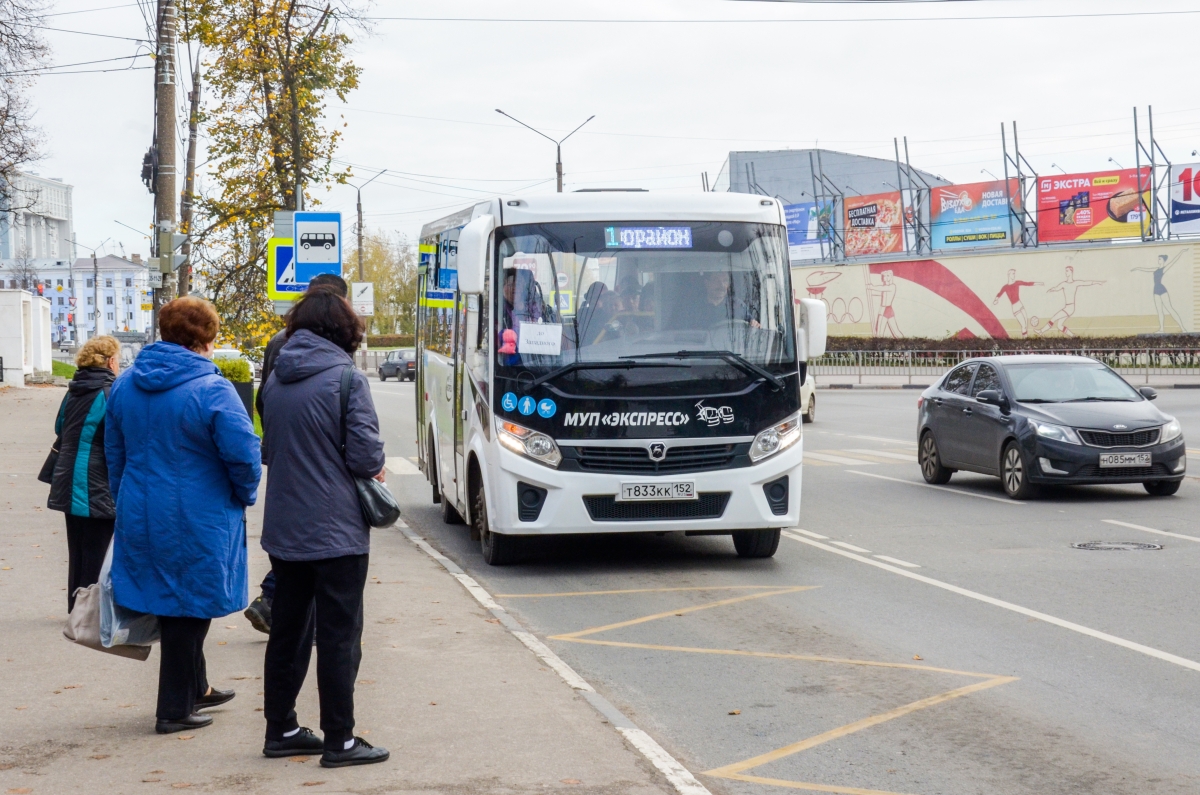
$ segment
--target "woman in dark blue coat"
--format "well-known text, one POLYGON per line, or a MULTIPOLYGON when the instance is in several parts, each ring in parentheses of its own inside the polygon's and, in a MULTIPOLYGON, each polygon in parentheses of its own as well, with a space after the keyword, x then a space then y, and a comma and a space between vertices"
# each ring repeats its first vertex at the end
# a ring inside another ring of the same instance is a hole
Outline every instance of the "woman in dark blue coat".
POLYGON ((384 479, 384 449, 367 379, 354 370, 349 390, 343 443, 340 392, 343 371, 354 368, 350 355, 362 340, 364 327, 345 298, 328 291, 308 292, 288 314, 288 340, 278 355, 271 376, 263 386, 265 447, 268 476, 261 545, 269 553, 276 583, 264 676, 264 704, 267 727, 264 754, 273 757, 320 753, 323 768, 383 762, 389 753, 354 736, 354 686, 361 657, 364 588, 367 577, 370 529, 362 514, 354 477, 384 479), (310 605, 315 603, 321 738, 298 724, 295 706, 308 666, 312 647, 309 632, 310 605))
POLYGON ((105 448, 116 511, 112 574, 115 602, 123 607, 160 617, 161 651, 156 732, 167 733, 207 726, 213 719, 196 711, 232 700, 234 691, 217 691, 208 686, 203 644, 212 619, 245 609, 248 599, 245 508, 255 503, 261 472, 261 452, 251 421, 232 384, 221 376, 210 358, 220 322, 212 306, 200 298, 186 297, 171 301, 159 311, 161 341, 143 349, 131 368, 115 381, 108 406, 105 448))

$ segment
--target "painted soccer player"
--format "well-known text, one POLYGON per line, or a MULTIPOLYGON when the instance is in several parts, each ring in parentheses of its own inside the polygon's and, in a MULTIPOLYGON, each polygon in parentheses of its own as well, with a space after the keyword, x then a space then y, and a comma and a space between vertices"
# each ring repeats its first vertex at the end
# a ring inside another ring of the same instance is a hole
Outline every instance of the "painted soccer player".
POLYGON ((1053 328, 1058 321, 1062 334, 1069 336, 1075 336, 1068 328, 1066 324, 1068 319, 1073 316, 1076 309, 1075 303, 1077 291, 1080 287, 1102 285, 1105 281, 1087 280, 1075 280, 1073 266, 1066 266, 1065 271, 1065 280, 1046 292, 1062 291, 1064 300, 1064 307, 1048 320, 1046 326, 1041 329, 1040 333, 1045 333, 1053 328))
POLYGON ((1146 266, 1133 268, 1132 271, 1151 272, 1154 278, 1153 297, 1157 312, 1159 324, 1159 333, 1165 333, 1165 313, 1169 313, 1176 321, 1181 331, 1186 333, 1186 329, 1180 315, 1173 306, 1169 293, 1163 283, 1164 273, 1171 268, 1183 253, 1182 250, 1168 261, 1168 256, 1159 254, 1157 266, 1146 266))
POLYGON ((896 322, 894 310, 892 305, 896 295, 897 287, 894 281, 893 271, 887 270, 881 272, 882 285, 869 284, 868 289, 871 294, 879 297, 881 312, 876 318, 874 332, 876 337, 882 337, 884 328, 895 338, 899 339, 903 337, 896 322))
MULTIPOLYGON (((997 305, 1001 295, 1006 295, 1010 301, 1012 314, 1019 321, 1022 337, 1028 337, 1029 325, 1025 310, 1020 298, 1020 288, 1026 286, 1042 286, 1043 282, 1016 281, 1016 269, 1009 269, 1007 276, 1007 282, 996 295, 993 301, 993 306, 997 305)), ((1037 334, 1037 328, 1033 332, 1037 334)))

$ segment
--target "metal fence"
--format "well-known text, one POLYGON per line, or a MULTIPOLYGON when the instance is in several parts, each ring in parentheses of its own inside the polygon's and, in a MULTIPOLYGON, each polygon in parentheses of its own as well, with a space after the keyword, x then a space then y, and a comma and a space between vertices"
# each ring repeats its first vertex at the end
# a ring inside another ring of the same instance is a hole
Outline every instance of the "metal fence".
POLYGON ((1076 350, 1032 351, 848 351, 828 352, 810 365, 815 377, 828 380, 849 379, 862 383, 864 376, 906 377, 909 384, 920 383, 928 384, 954 366, 970 358, 1012 355, 1020 353, 1087 356, 1101 361, 1128 379, 1144 378, 1147 383, 1151 376, 1200 376, 1200 349, 1093 349, 1081 348, 1076 350))
POLYGON ((369 350, 360 350, 355 353, 355 363, 358 368, 367 371, 377 371, 379 366, 390 352, 390 350, 369 350))

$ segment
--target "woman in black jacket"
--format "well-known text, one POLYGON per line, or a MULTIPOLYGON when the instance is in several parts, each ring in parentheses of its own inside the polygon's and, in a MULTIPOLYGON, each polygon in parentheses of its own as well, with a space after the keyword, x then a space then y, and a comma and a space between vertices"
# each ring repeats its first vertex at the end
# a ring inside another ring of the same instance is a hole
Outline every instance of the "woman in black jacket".
POLYGON ((47 508, 64 512, 69 556, 67 596, 69 610, 73 609, 76 589, 87 587, 97 582, 114 529, 115 507, 110 490, 104 448, 104 423, 108 393, 119 369, 120 343, 112 336, 97 336, 86 342, 76 357, 77 369, 58 412, 56 426, 58 458, 52 473, 47 508))

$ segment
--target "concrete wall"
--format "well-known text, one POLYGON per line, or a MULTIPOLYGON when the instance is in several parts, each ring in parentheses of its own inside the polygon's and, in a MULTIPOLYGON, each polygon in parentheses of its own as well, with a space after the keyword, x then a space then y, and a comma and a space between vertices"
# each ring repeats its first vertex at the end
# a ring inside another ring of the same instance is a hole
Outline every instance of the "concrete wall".
POLYGON ((26 375, 51 371, 51 314, 49 301, 21 290, 0 290, 0 355, 3 359, 3 382, 5 386, 24 387, 26 375))
POLYGON ((823 299, 828 308, 829 334, 839 336, 930 337, 968 336, 1006 338, 1041 335, 1114 336, 1199 331, 1200 243, 1171 243, 1027 249, 843 265, 823 264, 792 268, 795 296, 823 299), (1027 284, 1008 286, 1010 270, 1015 281, 1027 284))

